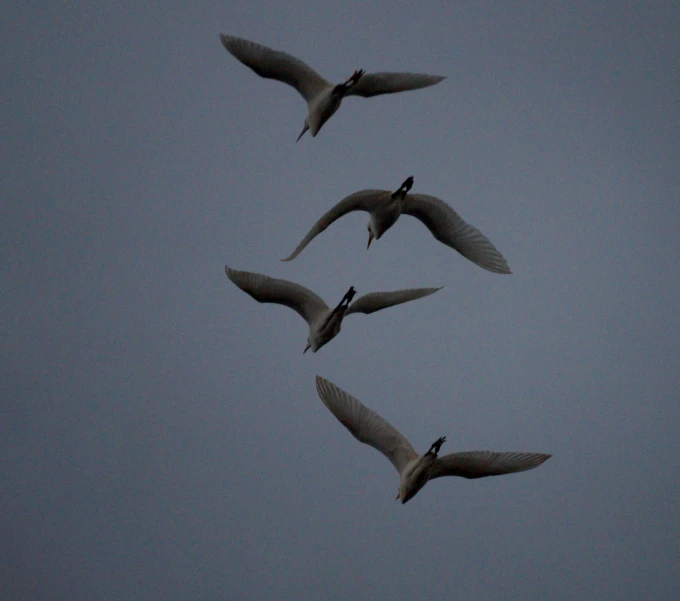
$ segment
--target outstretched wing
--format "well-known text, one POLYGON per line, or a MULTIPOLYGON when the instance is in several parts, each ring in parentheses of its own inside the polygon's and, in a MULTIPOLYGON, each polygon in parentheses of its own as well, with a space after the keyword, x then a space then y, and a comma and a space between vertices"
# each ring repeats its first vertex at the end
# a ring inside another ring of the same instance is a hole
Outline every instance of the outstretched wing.
POLYGON ((465 222, 459 214, 446 203, 435 197, 422 194, 408 194, 404 204, 403 213, 413 216, 423 222, 437 240, 454 249, 471 261, 483 268, 494 273, 509 274, 511 271, 504 257, 488 239, 475 227, 465 222))
POLYGON ((306 246, 310 243, 312 239, 325 230, 335 221, 348 213, 361 210, 370 212, 377 206, 384 196, 390 194, 389 191, 368 189, 351 194, 339 202, 327 212, 317 221, 290 256, 281 261, 290 261, 299 255, 306 246))
POLYGON ((367 294, 360 297, 353 303, 350 306, 345 315, 353 313, 363 313, 368 314, 393 306, 428 296, 438 291, 441 287, 437 288, 427 288, 407 289, 388 292, 376 292, 367 294))
POLYGON ((370 97, 378 95, 414 90, 431 86, 440 82, 446 77, 425 74, 380 72, 374 73, 364 74, 355 85, 350 88, 346 95, 356 95, 364 97, 370 97))
POLYGON ((328 309, 327 305, 320 297, 310 290, 298 284, 285 280, 272 278, 262 274, 235 270, 225 266, 226 274, 233 283, 260 303, 275 303, 284 305, 294 310, 310 324, 328 309))
POLYGON ((403 435, 384 419, 376 413, 366 407, 358 400, 327 380, 317 375, 316 380, 316 385, 319 396, 326 406, 333 414, 350 432, 359 441, 369 445, 381 452, 388 458, 400 474, 406 465, 419 456, 410 443, 403 435))
POLYGON ((549 454, 510 452, 476 451, 449 454, 438 458, 432 468, 430 479, 446 476, 457 476, 470 479, 507 474, 524 471, 536 468, 552 456, 549 454))
POLYGON ((265 46, 237 37, 220 34, 222 43, 229 53, 262 77, 274 79, 285 83, 295 88, 308 102, 322 90, 331 85, 313 69, 299 59, 285 52, 274 50, 265 46))

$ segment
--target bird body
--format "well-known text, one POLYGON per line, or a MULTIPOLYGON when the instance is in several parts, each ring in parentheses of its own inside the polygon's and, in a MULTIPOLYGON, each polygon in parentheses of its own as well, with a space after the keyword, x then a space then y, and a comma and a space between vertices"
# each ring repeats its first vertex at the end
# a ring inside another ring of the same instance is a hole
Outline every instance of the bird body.
POLYGON ((323 125, 340 107, 342 100, 342 95, 336 92, 334 88, 326 87, 319 94, 311 99, 308 105, 308 112, 303 125, 303 130, 298 139, 305 133, 305 128, 309 130, 312 137, 315 137, 323 125))
POLYGON ((404 504, 419 492, 430 479, 432 470, 438 457, 438 453, 441 446, 445 440, 445 436, 437 440, 425 455, 416 457, 405 466, 400 476, 400 483, 397 498, 404 504))
POLYGON ((475 227, 465 222, 455 210, 442 200, 429 195, 409 193, 414 181, 412 177, 408 177, 394 193, 384 190, 368 189, 353 193, 342 200, 324 214, 314 225, 292 253, 281 261, 290 261, 297 257, 312 240, 342 216, 354 211, 364 211, 369 213, 368 231, 369 235, 367 249, 374 238, 379 239, 404 213, 417 218, 427 227, 435 238, 486 270, 501 274, 512 273, 506 260, 486 236, 475 227))
POLYGON ((284 305, 296 311, 309 324, 309 333, 306 347, 303 353, 310 349, 315 352, 335 337, 340 332, 343 319, 348 315, 354 313, 369 313, 427 296, 441 288, 406 289, 389 292, 374 292, 362 296, 352 303, 356 292, 352 286, 334 309, 330 309, 320 297, 310 290, 296 283, 255 273, 235 270, 225 266, 225 273, 233 283, 260 303, 275 303, 284 305))
POLYGON ((376 200, 373 205, 372 209, 369 213, 369 226, 368 224, 369 237, 367 247, 368 250, 373 239, 379 239, 398 219, 403 212, 407 192, 413 186, 413 177, 409 177, 395 193, 382 193, 376 194, 376 200))
POLYGON ((421 74, 405 73, 377 73, 367 74, 362 70, 358 70, 345 82, 338 84, 332 84, 301 60, 287 53, 275 50, 245 39, 221 34, 220 39, 226 50, 238 60, 262 77, 278 80, 295 88, 307 102, 308 110, 299 139, 309 130, 312 137, 316 136, 323 125, 339 108, 344 97, 350 95, 369 97, 384 94, 413 90, 431 86, 441 81, 446 77, 421 74))
POLYGON ((375 448, 387 457, 400 475, 400 481, 397 498, 404 504, 416 495, 430 480, 445 476, 457 476, 470 479, 525 471, 537 467, 550 458, 550 454, 483 451, 462 452, 439 456, 440 448, 447 439, 441 436, 423 456, 419 455, 405 437, 382 417, 365 406, 361 402, 326 379, 316 376, 317 392, 325 405, 356 439, 375 448))

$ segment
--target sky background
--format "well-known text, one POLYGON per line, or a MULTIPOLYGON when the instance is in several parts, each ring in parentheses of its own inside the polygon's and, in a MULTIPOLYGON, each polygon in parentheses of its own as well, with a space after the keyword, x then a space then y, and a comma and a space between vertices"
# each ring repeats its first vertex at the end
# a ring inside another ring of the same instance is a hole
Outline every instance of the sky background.
POLYGON ((0 321, 0 590, 3 600, 385 599, 672 599, 680 586, 680 403, 680 243, 680 6, 674 2, 295 2, 123 2, 6 6, 0 26, 0 183, 1 310, 0 321), (321 374, 384 416, 423 453, 438 436, 448 436, 442 452, 483 449, 546 452, 554 457, 531 472, 473 481, 450 478, 433 481, 405 506, 394 501, 399 477, 384 456, 353 439, 322 404, 315 391, 314 375, 321 374), (415 191, 439 196, 488 236, 509 260, 513 276, 487 273, 436 241, 418 221, 404 217, 366 252, 366 214, 354 213, 337 222, 291 263, 281 263, 321 214, 346 195, 364 188, 395 189, 411 174, 415 191), (257 76, 223 50, 220 31, 297 55, 331 81, 344 81, 356 68, 446 74, 446 81, 425 90, 371 99, 348 98, 315 139, 307 135, 296 143, 307 109, 293 88, 257 76), (412 287, 445 286, 434 296, 368 316, 350 316, 339 336, 317 353, 303 354, 308 326, 288 308, 258 304, 225 278, 224 265, 301 282, 334 306, 351 284, 361 293, 412 287))

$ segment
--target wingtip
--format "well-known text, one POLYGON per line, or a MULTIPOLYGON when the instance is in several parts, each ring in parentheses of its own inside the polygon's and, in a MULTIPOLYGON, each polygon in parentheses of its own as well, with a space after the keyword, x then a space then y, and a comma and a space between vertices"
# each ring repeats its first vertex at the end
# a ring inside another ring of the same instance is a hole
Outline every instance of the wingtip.
POLYGON ((317 374, 315 380, 317 392, 322 400, 324 400, 323 395, 324 389, 329 383, 329 381, 322 377, 317 374))
POLYGON ((503 275, 510 275, 513 273, 508 264, 504 262, 499 265, 497 261, 494 265, 494 263, 486 263, 482 261, 481 261, 475 263, 484 269, 492 273, 503 275))
POLYGON ((531 469, 536 468, 542 465, 552 457, 552 454, 541 453, 537 453, 535 458, 535 462, 531 469))
POLYGON ((507 262, 505 262, 503 266, 498 270, 498 273, 504 275, 509 275, 513 273, 507 262))

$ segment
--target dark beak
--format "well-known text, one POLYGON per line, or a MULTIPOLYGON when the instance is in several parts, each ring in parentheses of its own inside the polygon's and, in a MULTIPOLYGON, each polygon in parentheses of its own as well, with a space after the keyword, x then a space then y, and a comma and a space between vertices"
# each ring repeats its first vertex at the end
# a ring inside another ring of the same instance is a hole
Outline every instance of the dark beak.
POLYGON ((305 123, 301 133, 300 134, 297 139, 296 142, 297 143, 304 134, 308 131, 309 127, 305 121, 305 123))

